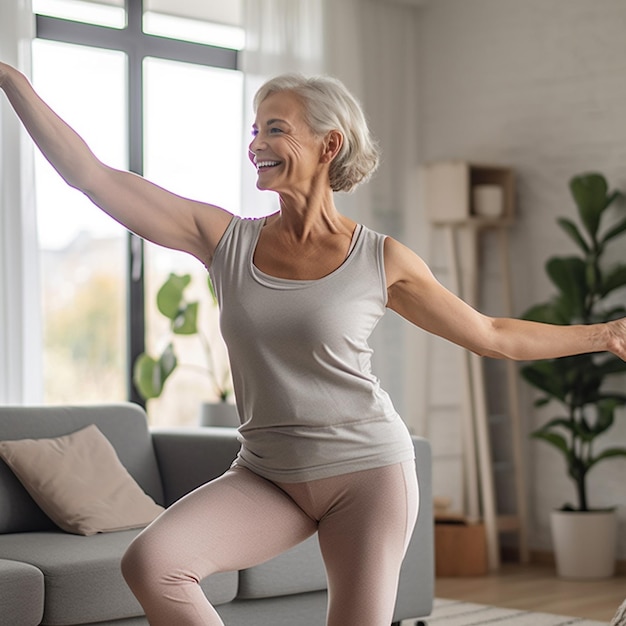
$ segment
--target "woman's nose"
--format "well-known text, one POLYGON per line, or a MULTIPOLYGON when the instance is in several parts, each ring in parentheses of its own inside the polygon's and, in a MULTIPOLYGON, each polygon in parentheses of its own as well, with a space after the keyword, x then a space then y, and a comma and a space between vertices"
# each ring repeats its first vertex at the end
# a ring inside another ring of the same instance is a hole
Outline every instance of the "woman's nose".
POLYGON ((255 153, 259 148, 261 144, 261 140, 260 140, 258 135, 255 135, 252 139, 249 146, 248 145, 248 150, 253 153, 255 153))
POLYGON ((257 153, 262 150, 264 146, 264 142, 259 139, 258 135, 253 138, 248 147, 248 155, 251 161, 254 163, 256 158, 257 153))

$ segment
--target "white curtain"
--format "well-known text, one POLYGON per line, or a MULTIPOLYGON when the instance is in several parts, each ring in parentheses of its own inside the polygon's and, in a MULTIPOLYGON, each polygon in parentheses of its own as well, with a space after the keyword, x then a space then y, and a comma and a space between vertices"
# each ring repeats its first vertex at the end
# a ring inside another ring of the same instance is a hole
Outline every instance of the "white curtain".
MULTIPOLYGON (((38 248, 35 209, 33 147, 4 96, 0 100, 0 403, 38 403, 42 396, 42 354, 38 248)), ((34 35, 34 20, 30 0, 16 0, 0 3, 0 59, 15 66, 30 75, 31 42, 34 35)))
MULTIPOLYGON (((419 7, 391 0, 246 0, 244 15, 247 42, 243 65, 248 88, 245 105, 252 118, 250 102, 254 91, 263 80, 275 74, 287 71, 331 74, 341 79, 362 104, 373 132, 382 147, 382 162, 373 180, 350 194, 336 194, 335 200, 341 211, 358 221, 401 240, 416 249, 418 242, 410 240, 407 228, 417 204, 416 178, 418 165, 417 142, 418 25, 419 7)), ((387 315, 371 342, 377 356, 376 369, 406 420, 418 430, 418 415, 405 407, 416 405, 410 391, 416 384, 407 378, 407 324, 387 315)), ((267 214, 276 208, 274 196, 255 192, 252 168, 248 165, 249 177, 244 177, 243 211, 249 215, 267 214)))
MULTIPOLYGON (((246 35, 246 45, 242 55, 242 68, 245 74, 244 102, 245 128, 251 129, 254 118, 251 101, 257 89, 266 79, 281 73, 299 71, 308 74, 318 74, 324 72, 323 57, 323 0, 244 0, 243 18, 246 35)), ((247 158, 247 145, 250 140, 250 133, 244 133, 242 192, 242 214, 248 216, 268 215, 278 209, 276 194, 268 192, 258 192, 255 187, 256 174, 247 158)))
MULTIPOLYGON (((362 221, 374 220, 394 234, 402 232, 401 220, 408 203, 413 203, 413 182, 417 160, 417 50, 418 8, 398 2, 379 0, 247 0, 244 5, 244 24, 246 32, 246 45, 242 64, 246 77, 246 109, 252 122, 251 101, 254 92, 263 80, 281 72, 298 71, 306 74, 327 73, 340 78, 362 103, 373 130, 383 147, 383 161, 373 184, 364 186, 353 195, 337 194, 337 201, 343 210, 352 213, 362 221)), ((254 180, 251 174, 245 185, 254 180)))

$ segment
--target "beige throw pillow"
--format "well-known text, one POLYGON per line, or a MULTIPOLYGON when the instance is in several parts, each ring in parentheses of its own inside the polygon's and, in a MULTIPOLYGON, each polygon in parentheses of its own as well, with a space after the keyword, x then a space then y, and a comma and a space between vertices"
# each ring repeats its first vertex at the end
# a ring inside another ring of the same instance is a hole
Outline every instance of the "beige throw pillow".
POLYGON ((140 487, 121 463, 112 445, 94 424, 63 437, 45 439, 26 439, 0 442, 0 456, 7 464, 43 511, 60 527, 67 532, 84 535, 145 527, 163 511, 140 487))

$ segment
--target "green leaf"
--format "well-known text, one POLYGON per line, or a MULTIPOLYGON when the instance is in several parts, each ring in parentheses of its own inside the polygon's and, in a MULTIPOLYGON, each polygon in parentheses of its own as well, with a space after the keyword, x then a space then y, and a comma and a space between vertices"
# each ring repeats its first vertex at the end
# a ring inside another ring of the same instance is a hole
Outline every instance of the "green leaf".
POLYGON ((625 361, 613 354, 609 354, 600 360, 596 360, 594 364, 597 374, 603 378, 606 376, 613 374, 619 374, 626 373, 626 361, 625 361))
POLYGON ((607 208, 615 201, 620 199, 624 199, 626 197, 622 191, 618 190, 614 190, 614 191, 610 193, 607 197, 606 206, 605 208, 607 208))
POLYGON ((141 354, 138 358, 135 363, 133 374, 133 380, 137 389, 143 398, 147 400, 158 397, 162 393, 164 384, 177 365, 177 359, 173 349, 173 345, 169 344, 157 360, 146 353, 141 354))
POLYGON ((601 214, 612 200, 607 197, 608 187, 606 179, 601 174, 595 173, 591 173, 574 177, 570 182, 570 190, 578 208, 580 217, 585 227, 593 240, 595 241, 599 225, 601 214))
POLYGON ((177 359, 173 345, 170 342, 159 358, 159 365, 162 382, 163 384, 177 366, 177 359))
POLYGON ((601 297, 604 297, 616 289, 626 286, 626 265, 622 264, 615 266, 608 271, 602 281, 600 288, 600 293, 601 297))
POLYGON ((610 448, 605 450, 597 456, 590 459, 588 465, 590 467, 598 463, 603 460, 608 460, 608 459, 622 456, 626 456, 626 448, 610 448))
POLYGON ((626 219, 625 219, 619 223, 608 231, 606 233, 603 237, 601 241, 602 244, 605 244, 622 233, 626 231, 626 219))
POLYGON ((549 397, 543 397, 538 399, 534 402, 534 406, 538 407, 542 407, 545 406, 551 402, 551 398, 549 397))
POLYGON ((196 334, 198 331, 197 323, 199 302, 192 302, 185 305, 184 308, 180 309, 172 322, 172 330, 175 334, 184 335, 189 335, 196 334))
POLYGON ((565 380, 558 367, 555 360, 542 360, 526 365, 520 369, 523 377, 528 383, 544 392, 550 396, 565 403, 567 391, 565 387, 565 380))
POLYGON ((626 307, 619 305, 606 310, 601 313, 596 313, 595 321, 600 322, 604 322, 614 320, 626 316, 626 307))
POLYGON ((576 432, 577 428, 576 422, 561 417, 559 418, 554 418, 535 431, 535 433, 545 432, 549 432, 555 428, 561 427, 571 432, 576 432))
POLYGON ((564 325, 568 323, 569 321, 565 315, 563 314, 564 308, 560 299, 556 298, 549 302, 536 305, 530 308, 522 315, 522 319, 551 324, 564 325))
POLYGON ((593 427, 590 431, 594 438, 606 431, 613 425, 615 409, 619 406, 619 402, 614 399, 603 399, 597 403, 597 416, 596 421, 593 427))
POLYGON ((182 306, 184 291, 191 281, 191 276, 188 274, 179 276, 171 273, 169 277, 161 287, 157 293, 156 301, 158 310, 165 316, 171 320, 175 320, 182 306))
POLYGON ((532 437, 539 440, 545 441, 559 450, 565 455, 569 462, 570 455, 570 451, 567 444, 565 438, 557 434, 553 433, 545 432, 540 430, 532 433, 531 436, 532 437))
POLYGON ((208 287, 214 306, 218 306, 218 301, 215 289, 212 281, 210 275, 207 274, 207 279, 208 287))
POLYGON ((577 257, 552 257, 546 264, 546 271, 555 286, 560 290, 563 300, 561 304, 564 308, 560 313, 567 315, 569 320, 579 318, 583 315, 585 303, 585 297, 587 281, 585 261, 577 257))
POLYGON ((133 373, 133 381, 138 391, 145 400, 156 397, 160 394, 160 389, 156 390, 153 383, 155 370, 157 367, 157 361, 145 353, 139 356, 135 362, 133 373))
POLYGON ((590 253, 590 248, 580 232, 578 228, 574 222, 567 218, 558 218, 557 222, 562 228, 582 250, 586 254, 590 253))

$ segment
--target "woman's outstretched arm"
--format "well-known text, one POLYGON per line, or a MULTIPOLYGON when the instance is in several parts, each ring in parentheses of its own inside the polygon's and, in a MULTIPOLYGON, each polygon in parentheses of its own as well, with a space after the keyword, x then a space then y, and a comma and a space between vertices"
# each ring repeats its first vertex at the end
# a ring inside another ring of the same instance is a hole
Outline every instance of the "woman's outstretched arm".
POLYGON ((531 360, 551 358, 593 352, 610 351, 626 361, 626 318, 602 324, 565 326, 545 324, 510 318, 493 318, 478 312, 442 286, 435 278, 421 258, 408 248, 388 237, 385 246, 385 264, 388 286, 388 307, 423 329, 449 340, 482 356, 520 360, 531 360))
POLYGON ((0 63, 0 84, 15 111, 34 141, 47 159, 69 185, 82 191, 98 206, 116 220, 140 236, 161 245, 191 253, 206 264, 210 264, 213 252, 231 218, 231 214, 216 206, 187 199, 167 191, 137 175, 109 167, 96 157, 81 137, 40 98, 24 75, 10 66, 0 63))

